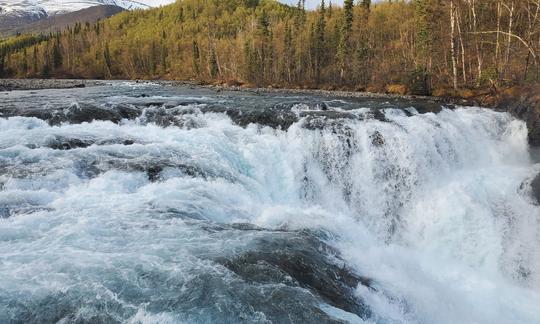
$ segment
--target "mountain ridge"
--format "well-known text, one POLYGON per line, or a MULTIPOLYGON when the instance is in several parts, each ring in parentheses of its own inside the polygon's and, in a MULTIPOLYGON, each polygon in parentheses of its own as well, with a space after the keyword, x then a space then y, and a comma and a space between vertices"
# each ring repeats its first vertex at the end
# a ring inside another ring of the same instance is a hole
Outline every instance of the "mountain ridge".
POLYGON ((31 22, 14 29, 2 30, 0 27, 0 35, 4 33, 7 35, 11 34, 34 33, 39 33, 58 32, 68 27, 72 27, 77 23, 94 23, 98 20, 107 18, 126 10, 118 6, 106 5, 102 5, 100 6, 96 6, 72 12, 50 16, 46 18, 31 22))
MULTIPOLYGON (((27 25, 37 24, 39 27, 39 22, 49 19, 49 22, 43 24, 50 24, 52 17, 56 17, 64 15, 94 7, 105 6, 112 6, 120 8, 123 10, 144 9, 150 8, 150 6, 137 1, 125 0, 76 0, 70 1, 48 0, 24 0, 14 3, 7 0, 0 0, 0 33, 5 35, 14 34, 21 31, 28 31, 33 29, 27 25)), ((96 18, 88 20, 93 23, 99 18, 111 17, 107 14, 97 18, 95 13, 90 15, 96 18)), ((66 17, 60 20, 66 20, 66 17)))

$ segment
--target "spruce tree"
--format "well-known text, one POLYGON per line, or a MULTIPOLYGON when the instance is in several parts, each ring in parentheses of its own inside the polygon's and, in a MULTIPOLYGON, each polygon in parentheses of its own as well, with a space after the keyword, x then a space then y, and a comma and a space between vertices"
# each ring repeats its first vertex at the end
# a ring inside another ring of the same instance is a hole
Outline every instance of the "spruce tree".
POLYGON ((0 54, 0 77, 5 77, 5 54, 1 53, 3 54, 0 54))
POLYGON ((347 67, 349 61, 350 47, 350 38, 352 30, 353 18, 353 12, 354 0, 344 0, 344 6, 343 19, 340 37, 336 57, 339 66, 340 72, 340 81, 342 84, 345 80, 345 71, 347 67))
POLYGON ((25 47, 23 50, 23 57, 21 63, 21 69, 25 76, 27 74, 28 70, 28 59, 27 50, 25 47))
POLYGON ((37 75, 39 73, 38 68, 38 50, 37 45, 34 45, 32 57, 32 71, 34 75, 37 75))
POLYGON ((103 54, 105 66, 106 71, 109 76, 112 76, 112 65, 110 52, 108 43, 106 43, 105 46, 104 52, 103 54))
POLYGON ((45 78, 48 78, 50 75, 50 58, 49 51, 48 47, 46 47, 44 52, 43 63, 41 70, 41 76, 45 78))
POLYGON ((61 67, 62 63, 62 55, 60 41, 60 35, 57 35, 54 40, 52 51, 52 57, 53 69, 57 69, 61 67))
POLYGON ((192 52, 193 68, 193 72, 195 76, 199 76, 200 72, 200 52, 198 44, 196 40, 194 39, 192 43, 192 52))
POLYGON ((325 2, 326 1, 322 0, 320 7, 318 20, 315 28, 314 37, 314 48, 313 50, 314 54, 315 76, 315 83, 318 85, 320 82, 321 73, 322 65, 324 64, 325 48, 325 30, 326 26, 325 17, 326 14, 325 9, 325 2))
POLYGON ((218 76, 219 70, 216 51, 214 46, 212 46, 210 51, 209 66, 209 70, 210 76, 213 80, 214 79, 218 76))

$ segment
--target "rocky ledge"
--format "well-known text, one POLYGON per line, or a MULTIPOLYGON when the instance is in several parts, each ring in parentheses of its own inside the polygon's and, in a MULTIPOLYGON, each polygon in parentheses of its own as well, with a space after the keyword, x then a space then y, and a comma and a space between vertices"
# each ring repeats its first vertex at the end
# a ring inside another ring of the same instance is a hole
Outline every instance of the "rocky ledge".
POLYGON ((536 200, 536 203, 540 205, 540 172, 531 183, 532 198, 536 200))
MULTIPOLYGON (((388 100, 407 101, 420 106, 421 110, 431 111, 431 107, 462 105, 477 105, 487 107, 491 107, 500 111, 505 111, 526 122, 529 130, 529 141, 532 147, 540 147, 540 85, 512 87, 502 90, 498 90, 482 96, 466 99, 459 97, 446 96, 440 97, 428 97, 357 92, 341 91, 258 88, 246 88, 237 86, 209 85, 203 85, 187 81, 177 81, 153 80, 152 83, 167 86, 192 86, 210 88, 218 92, 225 91, 245 91, 259 93, 273 93, 310 94, 325 97, 334 97, 388 100), (422 106, 430 106, 425 108, 422 106)), ((106 81, 98 80, 39 79, 0 79, 0 91, 25 90, 54 89, 79 88, 83 87, 104 85, 106 81)))
POLYGON ((55 89, 59 89, 82 88, 89 86, 95 86, 103 84, 103 81, 93 80, 78 80, 56 79, 0 79, 0 91, 28 90, 55 89))
POLYGON ((505 111, 526 122, 529 132, 529 142, 532 147, 540 147, 540 85, 534 85, 536 86, 519 87, 515 87, 507 89, 501 92, 496 100, 495 106, 498 110, 505 111))

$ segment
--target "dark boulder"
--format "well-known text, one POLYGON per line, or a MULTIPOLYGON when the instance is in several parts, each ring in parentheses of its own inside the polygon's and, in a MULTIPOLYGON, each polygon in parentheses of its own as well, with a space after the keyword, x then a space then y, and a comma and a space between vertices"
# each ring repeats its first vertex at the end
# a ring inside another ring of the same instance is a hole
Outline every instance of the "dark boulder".
POLYGON ((385 140, 383 136, 379 131, 375 131, 371 136, 370 134, 370 138, 372 142, 372 145, 378 147, 382 146, 385 144, 385 140))
POLYGON ((539 173, 531 183, 531 191, 533 199, 535 199, 538 205, 539 204, 540 206, 540 175, 539 173))
POLYGON ((117 124, 123 117, 116 111, 104 107, 100 107, 89 104, 83 103, 78 104, 74 104, 64 110, 64 114, 62 115, 60 114, 56 116, 59 122, 67 121, 71 123, 77 124, 87 122, 91 122, 95 120, 107 121, 111 121, 117 124))
POLYGON ((540 147, 540 85, 525 87, 517 87, 508 89, 501 94, 497 108, 510 113, 514 116, 526 122, 529 131, 528 136, 530 145, 536 147, 540 147))
POLYGON ((370 280, 358 275, 341 260, 337 251, 321 240, 316 233, 305 231, 298 232, 275 232, 270 236, 263 236, 259 238, 253 249, 244 252, 227 259, 220 260, 219 262, 248 282, 254 282, 264 284, 281 284, 287 286, 304 288, 330 305, 354 314, 365 319, 370 317, 371 311, 354 292, 358 285, 370 286, 370 280))
POLYGON ((78 138, 71 138, 56 136, 56 137, 48 139, 45 146, 57 150, 69 150, 77 148, 85 148, 92 145, 94 143, 93 141, 77 139, 78 138))
POLYGON ((227 109, 226 113, 237 125, 244 127, 250 124, 258 124, 262 126, 266 126, 278 129, 286 130, 299 119, 298 118, 295 113, 290 110, 282 109, 275 107, 274 108, 245 110, 235 109, 227 109))

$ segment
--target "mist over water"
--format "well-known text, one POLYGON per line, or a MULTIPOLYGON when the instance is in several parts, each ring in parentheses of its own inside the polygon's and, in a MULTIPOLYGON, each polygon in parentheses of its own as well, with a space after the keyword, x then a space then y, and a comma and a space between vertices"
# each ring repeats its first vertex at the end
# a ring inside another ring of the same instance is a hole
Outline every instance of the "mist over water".
POLYGON ((434 112, 414 103, 322 98, 315 96, 213 92, 209 90, 179 89, 129 83, 114 83, 109 86, 85 89, 0 93, 0 269, 0 323, 95 322, 166 323, 249 322, 406 323, 540 323, 540 208, 530 195, 530 182, 540 171, 540 166, 530 158, 525 124, 508 115, 479 108, 447 108, 434 112), (85 111, 90 111, 101 120, 86 120, 85 111))

